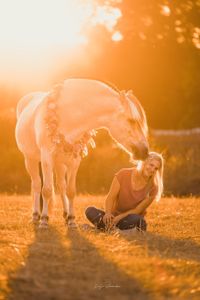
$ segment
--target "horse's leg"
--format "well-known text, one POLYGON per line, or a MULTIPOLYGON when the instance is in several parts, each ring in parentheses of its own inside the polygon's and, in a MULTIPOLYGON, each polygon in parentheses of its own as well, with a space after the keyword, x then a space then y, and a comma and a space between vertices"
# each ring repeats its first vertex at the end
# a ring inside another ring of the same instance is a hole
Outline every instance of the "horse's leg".
POLYGON ((74 159, 72 163, 70 165, 67 170, 68 171, 67 176, 67 194, 69 201, 68 214, 67 219, 67 223, 69 227, 76 227, 75 219, 74 204, 74 200, 76 193, 76 177, 77 173, 81 160, 81 158, 77 158, 76 160, 74 159))
POLYGON ((40 228, 44 228, 48 226, 48 218, 49 220, 48 213, 50 207, 52 206, 48 207, 50 205, 52 205, 53 201, 53 162, 51 153, 45 150, 41 150, 41 163, 43 178, 43 185, 42 189, 43 203, 43 208, 41 218, 40 228))
POLYGON ((56 164, 55 167, 56 178, 56 182, 59 192, 61 196, 63 207, 63 216, 67 222, 68 211, 69 209, 69 200, 66 194, 66 181, 65 177, 66 173, 66 167, 65 165, 60 163, 61 164, 56 164))
MULTIPOLYGON (((39 164, 39 171, 41 182, 41 189, 43 185, 43 177, 42 172, 41 161, 39 164)), ((40 211, 42 211, 43 207, 43 202, 42 193, 40 193, 40 211)))
POLYGON ((39 161, 31 158, 25 157, 25 163, 26 169, 29 174, 31 178, 31 186, 33 197, 33 216, 32 220, 34 224, 37 224, 39 222, 40 216, 40 203, 41 185, 41 181, 39 173, 39 161))

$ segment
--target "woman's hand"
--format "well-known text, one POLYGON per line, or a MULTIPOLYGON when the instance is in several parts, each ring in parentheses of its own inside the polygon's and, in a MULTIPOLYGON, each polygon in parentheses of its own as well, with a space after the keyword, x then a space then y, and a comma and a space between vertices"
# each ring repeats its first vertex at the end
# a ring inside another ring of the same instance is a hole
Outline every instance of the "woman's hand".
POLYGON ((114 217, 113 221, 113 225, 116 226, 119 221, 124 217, 123 215, 119 215, 115 217, 114 217))
POLYGON ((103 221, 107 228, 110 228, 112 226, 114 217, 112 214, 113 213, 108 212, 107 211, 103 217, 103 221))

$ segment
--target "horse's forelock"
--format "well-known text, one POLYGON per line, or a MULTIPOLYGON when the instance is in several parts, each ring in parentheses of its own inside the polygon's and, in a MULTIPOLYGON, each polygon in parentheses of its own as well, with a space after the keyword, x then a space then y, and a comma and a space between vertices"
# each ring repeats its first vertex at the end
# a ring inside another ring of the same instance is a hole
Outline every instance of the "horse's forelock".
POLYGON ((138 109, 136 105, 128 99, 128 101, 130 108, 132 116, 136 121, 140 122, 141 120, 141 114, 138 109))
POLYGON ((133 119, 137 121, 137 122, 140 126, 146 137, 148 134, 148 128, 147 123, 146 116, 145 112, 138 99, 134 96, 132 92, 128 92, 127 95, 128 101, 132 115, 133 119))

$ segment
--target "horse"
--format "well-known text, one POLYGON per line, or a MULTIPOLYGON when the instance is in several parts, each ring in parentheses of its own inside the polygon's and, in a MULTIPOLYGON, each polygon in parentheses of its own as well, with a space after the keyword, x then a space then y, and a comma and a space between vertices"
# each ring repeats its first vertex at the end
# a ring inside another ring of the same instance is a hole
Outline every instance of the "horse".
POLYGON ((49 213, 51 205, 53 201, 54 189, 54 176, 55 174, 57 187, 62 199, 63 209, 63 216, 67 227, 76 227, 74 204, 74 200, 76 193, 76 177, 79 166, 83 157, 87 155, 87 150, 89 145, 95 147, 94 137, 99 129, 103 128, 107 130, 112 139, 131 156, 136 159, 142 160, 147 157, 149 148, 148 141, 148 129, 145 111, 137 98, 133 95, 132 91, 120 91, 116 88, 104 82, 92 79, 78 78, 68 78, 61 83, 56 85, 48 92, 33 92, 22 97, 17 106, 17 121, 15 131, 15 135, 18 148, 23 153, 25 161, 25 167, 31 178, 31 185, 33 197, 33 211, 32 220, 34 224, 38 224, 42 228, 48 228, 49 213), (39 163, 41 163, 43 178, 43 186, 41 183, 41 178, 39 174, 39 163), (40 195, 42 195, 43 201, 43 207, 40 212, 40 195))

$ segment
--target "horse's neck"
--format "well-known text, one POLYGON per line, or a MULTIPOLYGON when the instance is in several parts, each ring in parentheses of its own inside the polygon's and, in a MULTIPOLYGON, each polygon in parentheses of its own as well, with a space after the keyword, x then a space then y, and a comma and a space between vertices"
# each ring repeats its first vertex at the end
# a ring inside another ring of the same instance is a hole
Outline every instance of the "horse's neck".
POLYGON ((67 139, 74 140, 81 136, 85 132, 89 131, 93 129, 98 129, 103 127, 109 129, 111 123, 115 116, 119 111, 119 100, 115 95, 115 99, 113 99, 113 95, 110 95, 110 98, 104 97, 98 98, 100 99, 91 98, 86 102, 81 102, 81 100, 84 101, 81 96, 79 101, 73 103, 69 103, 64 107, 61 108, 60 113, 61 118, 60 123, 60 128, 61 132, 65 135, 67 139))

